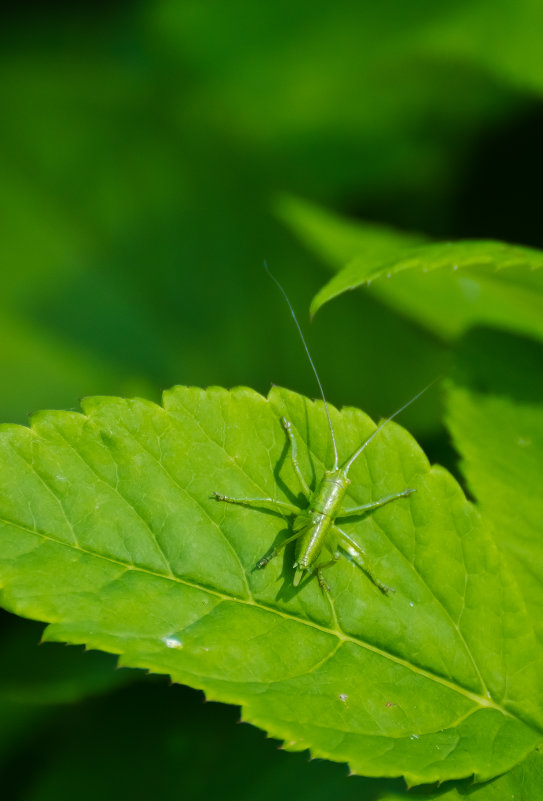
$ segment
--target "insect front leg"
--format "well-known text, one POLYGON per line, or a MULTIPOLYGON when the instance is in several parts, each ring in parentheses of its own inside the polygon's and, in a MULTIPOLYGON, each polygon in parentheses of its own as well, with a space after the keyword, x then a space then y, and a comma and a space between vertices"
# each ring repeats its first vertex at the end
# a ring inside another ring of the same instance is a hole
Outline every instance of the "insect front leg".
MULTIPOLYGON (((218 501, 245 506, 251 506, 255 505, 264 506, 275 509, 283 514, 299 514, 300 508, 287 502, 279 501, 269 497, 259 498, 234 498, 215 492, 210 496, 218 501)), ((282 425, 286 432, 289 440, 291 459, 293 467, 301 487, 305 495, 309 496, 311 492, 305 480, 301 471, 297 456, 298 452, 297 442, 290 421, 283 417, 281 420, 282 425)))
POLYGON ((353 514, 358 514, 371 511, 381 507, 397 499, 407 497, 417 491, 412 488, 408 488, 402 491, 385 496, 379 500, 362 505, 341 510, 339 517, 343 518, 353 514))
POLYGON ((383 594, 387 595, 391 592, 395 592, 394 589, 384 584, 374 576, 368 562, 367 556, 360 546, 344 531, 336 525, 334 528, 338 535, 339 545, 346 553, 350 558, 368 577, 383 594))
POLYGON ((310 489, 307 484, 301 471, 297 456, 298 451, 296 438, 291 423, 284 417, 282 417, 281 422, 288 436, 290 444, 290 451, 292 464, 302 490, 306 496, 310 496, 310 489))
MULTIPOLYGON (((270 498, 234 498, 215 492, 211 496, 215 501, 250 507, 255 506, 261 506, 268 507, 277 512, 283 515, 290 515, 294 514, 299 517, 300 510, 297 506, 270 498)), ((277 556, 284 547, 301 536, 306 528, 306 523, 303 519, 300 526, 295 533, 273 548, 263 557, 257 563, 255 567, 258 569, 265 567, 271 560, 277 556)))

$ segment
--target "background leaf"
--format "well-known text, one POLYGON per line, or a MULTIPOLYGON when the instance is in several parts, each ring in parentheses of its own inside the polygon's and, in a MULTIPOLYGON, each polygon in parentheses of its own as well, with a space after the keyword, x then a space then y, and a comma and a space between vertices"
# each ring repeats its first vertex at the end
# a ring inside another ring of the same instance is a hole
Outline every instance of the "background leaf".
MULTIPOLYGON (((244 801, 256 798, 271 801, 279 794, 289 795, 295 788, 320 801, 325 801, 331 794, 343 801, 376 801, 385 789, 401 788, 402 781, 379 781, 347 776, 345 766, 319 760, 308 761, 306 754, 293 754, 277 748, 277 743, 253 727, 239 724, 239 709, 221 704, 204 703, 201 694, 179 685, 169 686, 163 678, 147 677, 144 681, 119 689, 115 693, 59 708, 38 727, 22 753, 13 754, 4 774, 8 780, 18 778, 18 792, 29 801, 71 801, 75 796, 82 801, 112 801, 124 793, 137 801, 155 797, 164 798, 182 793, 196 801, 205 801, 210 798, 235 796, 244 801), (239 754, 244 756, 244 781, 239 780, 239 754), (164 769, 156 776, 156 751, 160 754, 164 769), (26 759, 35 766, 34 772, 20 770, 26 759)), ((62 650, 59 645, 50 645, 51 650, 62 650)))
POLYGON ((278 198, 274 206, 276 213, 293 231, 306 246, 310 248, 336 272, 362 252, 368 264, 368 270, 374 269, 371 265, 379 264, 394 259, 401 250, 426 243, 430 240, 421 234, 405 232, 395 229, 388 225, 360 221, 343 217, 298 197, 285 195, 278 198))
POLYGON ((461 468, 483 514, 492 524, 495 539, 517 579, 540 639, 543 639, 543 546, 541 536, 541 523, 543 519, 543 502, 541 494, 541 476, 543 468, 543 349, 539 343, 497 332, 477 331, 466 337, 459 352, 454 380, 448 387, 447 420, 455 445, 462 457, 461 468))
POLYGON ((543 337, 542 315, 543 307, 543 254, 536 250, 490 241, 465 241, 453 243, 439 243, 400 251, 392 258, 372 264, 362 255, 353 260, 317 294, 311 306, 313 314, 326 302, 347 290, 385 280, 391 280, 382 296, 401 312, 412 317, 435 333, 446 339, 455 338, 474 323, 484 323, 543 337))
POLYGON ((2 612, 0 619, 2 635, 0 642, 0 767, 9 773, 17 763, 20 750, 26 753, 29 746, 52 721, 61 706, 73 705, 80 701, 98 696, 134 680, 137 671, 115 671, 115 660, 109 655, 101 653, 83 653, 81 649, 57 647, 50 645, 37 646, 40 641, 42 628, 39 624, 27 622, 23 626, 20 621, 2 612))
POLYGON ((344 220, 304 202, 289 198, 283 200, 278 207, 279 213, 307 244, 336 268, 343 267, 315 296, 310 307, 314 315, 323 305, 339 295, 362 286, 368 288, 399 313, 409 317, 446 341, 453 340, 473 324, 485 323, 543 338, 543 254, 537 250, 491 241, 471 241, 428 243, 419 235, 399 232, 387 226, 344 220))
MULTIPOLYGON (((204 689, 209 698, 242 704, 244 718, 285 741, 285 747, 348 762, 353 771, 371 775, 405 775, 410 784, 476 774, 482 780, 514 765, 540 740, 543 714, 539 707, 540 657, 518 594, 476 513, 446 471, 431 467, 413 440, 400 427, 389 424, 351 471, 350 497, 357 504, 412 485, 419 491, 407 501, 396 503, 347 528, 365 545, 377 572, 398 591, 386 600, 357 568, 345 560, 330 570, 331 602, 314 580, 293 591, 289 556, 256 573, 253 566, 285 528, 285 521, 273 514, 219 504, 210 497, 213 490, 244 498, 265 495, 294 499, 297 491, 279 418, 285 414, 308 445, 303 471, 312 479, 331 461, 330 439, 322 406, 278 388, 266 399, 249 390, 203 390, 177 388, 165 395, 164 409, 146 401, 87 398, 83 414, 51 412, 37 414, 30 429, 8 426, 2 429, 2 603, 13 612, 51 622, 44 638, 87 645, 120 654, 122 664, 170 674, 174 680, 204 689)), ((340 454, 345 458, 374 427, 363 413, 348 409, 333 415, 340 454)))

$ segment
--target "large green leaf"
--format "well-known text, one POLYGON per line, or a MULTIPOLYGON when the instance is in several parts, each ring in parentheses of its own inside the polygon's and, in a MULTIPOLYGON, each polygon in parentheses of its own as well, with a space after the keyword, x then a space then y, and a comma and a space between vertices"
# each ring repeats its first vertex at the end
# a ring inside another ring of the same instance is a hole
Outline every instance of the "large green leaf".
POLYGON ((540 638, 543 642, 543 497, 541 491, 541 478, 543 470, 543 348, 539 343, 494 332, 473 332, 462 344, 458 357, 458 367, 453 381, 448 388, 447 421, 456 446, 462 457, 461 465, 471 491, 476 498, 484 515, 493 525, 494 536, 516 577, 540 638))
MULTIPOLYGON (((476 775, 480 781, 512 767, 542 739, 541 655, 521 598, 476 510, 446 470, 430 465, 411 436, 392 423, 379 434, 351 471, 350 502, 363 503, 409 486, 418 492, 344 527, 366 547, 376 574, 397 592, 385 598, 356 566, 343 559, 329 571, 330 595, 324 595, 313 578, 297 589, 292 586, 292 553, 257 571, 254 564, 287 529, 285 521, 273 513, 217 503, 210 495, 216 491, 236 496, 296 499, 298 491, 280 418, 286 415, 308 448, 301 454, 303 471, 311 482, 332 459, 323 405, 275 388, 267 399, 248 389, 175 389, 165 394, 164 407, 140 400, 93 398, 84 401, 84 413, 43 412, 33 418, 32 427, 4 426, 0 438, 0 577, 3 605, 16 613, 50 622, 44 638, 86 645, 120 654, 122 665, 147 668, 204 690, 209 698, 241 704, 244 718, 285 741, 285 747, 349 763, 353 771, 367 775, 404 775, 410 784, 476 775)), ((346 458, 375 426, 361 411, 332 411, 341 458, 346 458)))

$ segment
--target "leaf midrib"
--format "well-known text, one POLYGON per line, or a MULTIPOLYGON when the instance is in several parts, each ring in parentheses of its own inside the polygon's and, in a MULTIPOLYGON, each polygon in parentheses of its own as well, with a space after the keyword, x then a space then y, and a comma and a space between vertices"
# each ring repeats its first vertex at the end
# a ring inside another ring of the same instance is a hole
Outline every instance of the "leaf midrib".
MULTIPOLYGON (((121 566, 126 570, 134 570, 158 578, 172 580, 185 586, 202 591, 221 599, 254 607, 309 627, 336 638, 341 642, 349 642, 372 652, 432 681, 440 684, 468 698, 481 707, 492 708, 509 717, 521 720, 518 715, 514 715, 493 700, 490 695, 482 696, 431 671, 416 665, 357 637, 347 634, 339 629, 332 629, 291 613, 287 613, 275 606, 255 601, 248 587, 246 573, 233 546, 219 527, 218 527, 238 559, 246 588, 248 598, 244 599, 196 582, 181 578, 171 571, 163 573, 82 547, 78 542, 74 544, 63 541, 48 532, 39 531, 14 521, 0 518, 0 522, 14 526, 62 546, 76 549, 94 558, 102 559, 121 566)), ((261 490, 260 486, 226 450, 223 443, 213 438, 189 408, 177 396, 176 401, 205 437, 227 456, 240 473, 252 483, 257 489, 261 490)), ((123 426, 126 432, 137 445, 155 461, 178 489, 186 491, 152 452, 147 449, 129 428, 123 426)), ((112 490, 118 492, 110 483, 101 478, 68 438, 55 425, 55 430, 99 480, 112 490)), ((158 404, 156 408, 166 415, 177 428, 179 421, 172 411, 158 404)), ((100 422, 92 415, 81 415, 95 423, 100 430, 100 422)), ((53 488, 46 484, 47 489, 60 504, 60 501, 53 488)), ((459 637, 473 662, 473 657, 463 638, 459 637)), ((137 512, 125 497, 118 493, 120 498, 132 509, 137 512)), ((267 406, 271 401, 270 397, 260 396, 267 406)), ((189 493, 190 497, 207 513, 201 503, 189 493)), ((312 458, 322 465, 320 459, 311 451, 312 458)), ((334 604, 331 603, 334 619, 337 624, 334 604)), ((448 616, 448 610, 438 601, 448 616)), ((148 529, 147 522, 140 517, 148 529)))
POLYGON ((66 542, 47 532, 31 528, 19 522, 0 517, 0 523, 15 528, 63 547, 79 551, 92 558, 99 559, 123 567, 125 571, 136 571, 152 577, 174 582, 208 594, 225 601, 237 603, 279 616, 286 620, 297 623, 338 639, 343 643, 350 643, 391 661, 422 677, 435 682, 463 696, 483 708, 491 708, 510 718, 518 720, 525 725, 532 726, 489 698, 485 698, 426 669, 417 666, 412 663, 359 638, 349 635, 342 631, 332 629, 271 605, 257 601, 252 598, 241 598, 172 574, 164 574, 139 565, 135 565, 118 558, 91 550, 78 544, 66 542))

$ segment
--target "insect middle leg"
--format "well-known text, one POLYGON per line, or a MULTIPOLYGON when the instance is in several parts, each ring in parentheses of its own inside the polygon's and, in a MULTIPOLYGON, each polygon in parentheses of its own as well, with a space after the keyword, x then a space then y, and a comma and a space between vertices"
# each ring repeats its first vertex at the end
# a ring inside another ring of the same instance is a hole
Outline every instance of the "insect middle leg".
POLYGON ((381 507, 399 498, 407 497, 417 491, 412 488, 408 488, 402 491, 385 496, 379 500, 358 506, 344 509, 343 508, 338 516, 339 517, 343 518, 353 514, 361 513, 371 511, 381 507))

